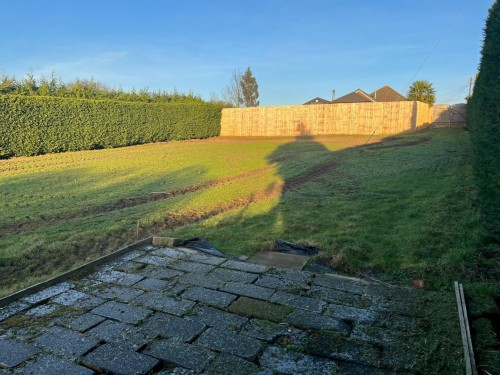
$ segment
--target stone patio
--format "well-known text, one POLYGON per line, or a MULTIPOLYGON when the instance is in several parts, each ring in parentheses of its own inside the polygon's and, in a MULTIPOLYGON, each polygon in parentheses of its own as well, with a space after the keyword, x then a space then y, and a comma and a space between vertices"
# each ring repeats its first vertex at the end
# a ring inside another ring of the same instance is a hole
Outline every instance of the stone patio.
POLYGON ((187 249, 160 248, 147 245, 80 279, 69 280, 23 298, 0 309, 0 374, 85 374, 102 373, 125 374, 300 374, 463 374, 463 355, 454 295, 409 288, 399 288, 338 275, 324 275, 291 269, 278 268, 207 255, 187 249))

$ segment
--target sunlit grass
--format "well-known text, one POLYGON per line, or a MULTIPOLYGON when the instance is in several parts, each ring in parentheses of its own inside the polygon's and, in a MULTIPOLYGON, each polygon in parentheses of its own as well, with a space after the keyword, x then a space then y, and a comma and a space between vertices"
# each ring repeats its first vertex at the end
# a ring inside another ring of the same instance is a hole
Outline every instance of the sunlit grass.
MULTIPOLYGON (((352 274, 367 273, 380 278, 406 282, 415 277, 424 278, 432 287, 448 287, 453 278, 480 282, 482 261, 476 250, 480 234, 479 217, 474 201, 475 191, 470 164, 471 157, 468 133, 460 129, 442 129, 402 135, 384 142, 361 147, 367 140, 366 136, 340 136, 293 139, 288 138, 222 139, 164 143, 94 151, 88 151, 0 160, 0 280, 4 294, 114 250, 141 237, 156 234, 184 237, 205 237, 221 250, 232 255, 247 254, 270 249, 276 239, 313 244, 321 248, 333 267, 352 274), (140 201, 158 193, 166 193, 180 191, 167 199, 140 201)), ((372 142, 380 141, 380 137, 373 137, 372 142)))

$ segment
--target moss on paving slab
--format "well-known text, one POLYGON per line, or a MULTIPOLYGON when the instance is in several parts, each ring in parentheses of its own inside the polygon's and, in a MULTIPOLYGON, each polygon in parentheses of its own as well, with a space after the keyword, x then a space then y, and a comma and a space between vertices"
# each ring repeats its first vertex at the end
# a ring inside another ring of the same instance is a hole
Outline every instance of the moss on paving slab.
POLYGON ((229 311, 236 314, 254 318, 257 318, 267 320, 278 323, 283 323, 287 321, 287 317, 292 313, 293 309, 289 307, 277 305, 245 297, 241 297, 229 306, 229 311))

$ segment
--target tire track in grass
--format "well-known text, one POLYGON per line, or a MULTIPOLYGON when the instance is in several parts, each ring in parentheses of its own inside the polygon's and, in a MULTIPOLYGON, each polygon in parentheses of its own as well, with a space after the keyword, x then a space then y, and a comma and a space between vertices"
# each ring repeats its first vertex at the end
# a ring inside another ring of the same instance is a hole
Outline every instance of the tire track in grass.
POLYGON ((26 231, 31 231, 52 225, 64 221, 77 218, 81 218, 106 213, 137 206, 160 200, 165 200, 184 195, 228 184, 232 182, 259 175, 273 169, 276 165, 270 164, 263 167, 255 169, 235 175, 208 181, 203 183, 190 185, 180 188, 165 192, 152 193, 148 195, 144 196, 129 198, 123 198, 113 203, 90 207, 80 211, 62 214, 50 217, 45 217, 40 220, 32 221, 17 221, 6 225, 0 226, 0 238, 7 235, 17 234, 26 231))
POLYGON ((316 181, 321 178, 326 174, 335 172, 340 163, 340 159, 337 155, 335 159, 331 159, 315 165, 307 170, 297 175, 286 180, 269 186, 257 192, 244 197, 239 197, 231 201, 223 202, 219 202, 213 206, 207 206, 205 210, 193 210, 171 211, 165 219, 143 228, 138 228, 138 234, 143 234, 150 232, 175 229, 187 225, 195 224, 215 216, 228 212, 232 210, 245 208, 250 204, 266 200, 282 195, 288 192, 297 190, 309 182, 316 181))
MULTIPOLYGON (((46 217, 36 221, 17 221, 0 227, 0 238, 9 235, 19 234, 24 231, 33 231, 59 223, 63 221, 97 215, 146 204, 151 202, 170 199, 175 197, 197 192, 216 187, 229 184, 233 182, 262 174, 274 169, 278 164, 276 159, 274 163, 255 169, 235 175, 208 181, 203 183, 190 185, 180 188, 165 192, 157 192, 144 196, 121 199, 113 203, 90 207, 81 211, 62 214, 51 217, 46 217)), ((278 193, 274 187, 272 192, 259 192, 251 197, 242 197, 230 202, 223 203, 205 212, 193 215, 193 211, 188 215, 178 214, 178 223, 171 223, 175 227, 203 220, 230 210, 243 207, 253 202, 274 197, 278 193), (185 216, 190 216, 193 220, 188 220, 185 216)), ((279 193, 283 194, 289 191, 296 190, 306 183, 317 179, 326 174, 335 170, 339 162, 338 156, 335 160, 330 159, 315 165, 303 172, 286 180, 279 188, 279 193)))

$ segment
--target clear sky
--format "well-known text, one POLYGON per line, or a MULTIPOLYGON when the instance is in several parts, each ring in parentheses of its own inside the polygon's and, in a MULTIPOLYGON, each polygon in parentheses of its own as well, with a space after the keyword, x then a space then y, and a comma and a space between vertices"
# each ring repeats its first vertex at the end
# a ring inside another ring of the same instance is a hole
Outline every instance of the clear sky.
POLYGON ((463 102, 468 90, 468 79, 475 74, 479 63, 485 19, 493 0, 356 0, 133 0, 3 0, 0 27, 0 73, 22 77, 30 70, 37 76, 54 73, 64 81, 92 78, 114 88, 135 89, 192 91, 208 100, 212 93, 219 96, 229 82, 232 71, 251 67, 259 85, 261 105, 301 104, 317 96, 329 99, 334 88, 338 97, 360 88, 369 93, 386 84, 404 94, 407 85, 426 57, 432 52, 414 79, 431 80, 437 92, 437 103, 463 102))

